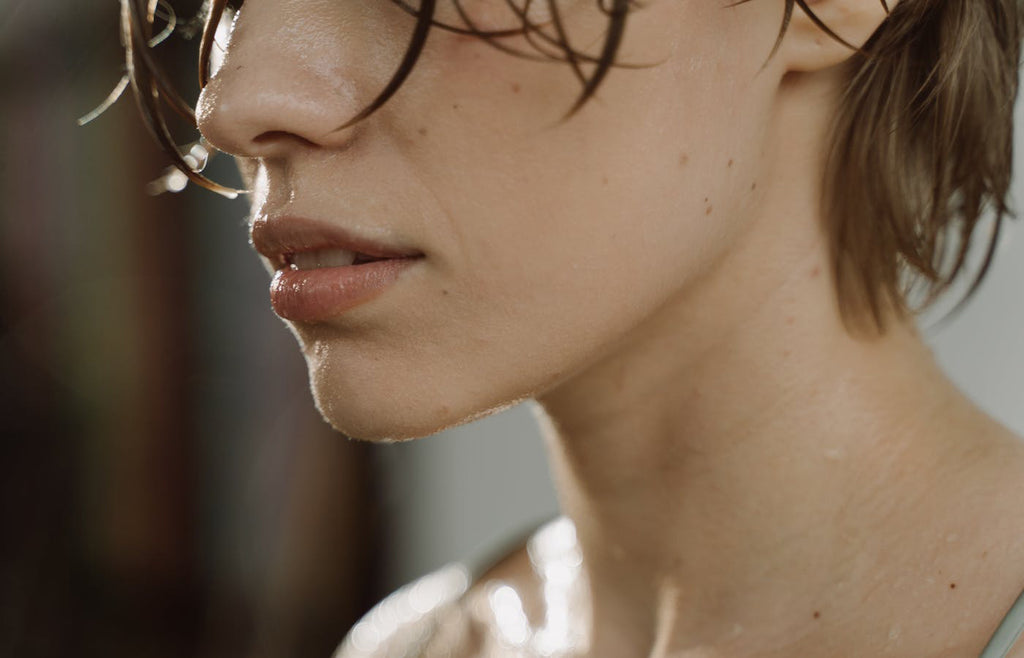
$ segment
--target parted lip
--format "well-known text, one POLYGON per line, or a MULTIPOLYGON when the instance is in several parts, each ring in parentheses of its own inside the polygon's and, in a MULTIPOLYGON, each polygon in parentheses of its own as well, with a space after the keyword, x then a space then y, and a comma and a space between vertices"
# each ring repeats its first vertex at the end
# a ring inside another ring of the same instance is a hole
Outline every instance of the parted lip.
POLYGON ((349 229, 329 223, 303 217, 286 215, 280 216, 260 215, 251 224, 251 241, 256 250, 274 264, 279 269, 288 265, 292 254, 331 249, 343 249, 376 258, 403 258, 423 256, 422 252, 412 249, 379 243, 357 235, 349 229))

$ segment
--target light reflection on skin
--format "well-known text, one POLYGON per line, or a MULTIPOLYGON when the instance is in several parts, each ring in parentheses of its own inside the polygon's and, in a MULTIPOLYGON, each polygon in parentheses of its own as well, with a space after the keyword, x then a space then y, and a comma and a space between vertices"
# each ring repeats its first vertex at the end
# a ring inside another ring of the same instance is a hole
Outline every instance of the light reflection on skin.
POLYGON ((514 588, 507 584, 503 583, 494 585, 490 589, 488 599, 500 639, 510 647, 518 649, 525 648, 531 639, 533 633, 529 626, 529 621, 523 608, 522 600, 514 588))
POLYGON ((583 585, 581 577, 582 556, 576 541, 575 527, 569 519, 561 519, 548 526, 530 541, 528 548, 531 563, 542 582, 545 616, 545 624, 534 634, 534 645, 539 655, 549 656, 572 649, 586 651, 585 643, 590 634, 583 626, 585 617, 570 617, 570 611, 575 609, 571 599, 582 599, 580 590, 583 585))
POLYGON ((405 647, 405 652, 414 652, 428 642, 436 624, 438 614, 464 594, 468 588, 471 578, 468 568, 459 564, 450 564, 401 588, 375 606, 366 616, 355 625, 344 642, 335 654, 335 658, 360 658, 391 654, 390 650, 396 646, 405 647), (381 653, 385 646, 389 649, 387 654, 381 653))
POLYGON ((524 608, 523 595, 509 582, 500 579, 486 584, 483 597, 468 599, 471 574, 463 564, 450 564, 398 590, 375 607, 354 627, 336 654, 334 658, 368 658, 372 656, 420 656, 425 649, 437 650, 431 642, 445 615, 467 611, 482 634, 480 655, 492 658, 523 658, 580 655, 588 651, 589 626, 588 591, 574 525, 568 518, 563 517, 549 523, 536 532, 527 543, 530 564, 539 585, 543 613, 540 625, 533 628, 524 608))

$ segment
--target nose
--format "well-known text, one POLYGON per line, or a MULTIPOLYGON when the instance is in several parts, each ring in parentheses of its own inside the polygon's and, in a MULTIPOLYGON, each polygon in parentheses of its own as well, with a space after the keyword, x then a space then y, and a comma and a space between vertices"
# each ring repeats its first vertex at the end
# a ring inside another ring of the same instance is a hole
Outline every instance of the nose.
POLYGON ((238 13, 226 44, 214 43, 214 49, 224 47, 224 58, 201 93, 196 110, 199 130, 214 147, 232 155, 251 158, 284 157, 298 149, 315 147, 342 148, 351 140, 359 124, 338 130, 361 110, 356 75, 351 66, 351 41, 339 33, 342 20, 318 3, 290 0, 249 0, 238 13), (320 9, 311 16, 313 5, 320 9))

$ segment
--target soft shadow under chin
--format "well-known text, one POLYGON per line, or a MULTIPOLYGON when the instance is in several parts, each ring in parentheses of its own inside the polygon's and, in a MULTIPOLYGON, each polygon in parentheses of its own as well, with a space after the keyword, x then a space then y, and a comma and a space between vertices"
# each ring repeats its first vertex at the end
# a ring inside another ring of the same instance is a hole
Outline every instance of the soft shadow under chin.
POLYGON ((429 437, 476 421, 507 410, 529 398, 505 402, 481 410, 459 413, 442 403, 433 413, 425 412, 414 417, 400 417, 392 412, 393 408, 384 408, 368 414, 366 419, 361 421, 355 418, 351 410, 342 410, 326 396, 318 395, 313 387, 315 405, 323 420, 334 430, 350 440, 378 444, 388 444, 403 443, 429 437))

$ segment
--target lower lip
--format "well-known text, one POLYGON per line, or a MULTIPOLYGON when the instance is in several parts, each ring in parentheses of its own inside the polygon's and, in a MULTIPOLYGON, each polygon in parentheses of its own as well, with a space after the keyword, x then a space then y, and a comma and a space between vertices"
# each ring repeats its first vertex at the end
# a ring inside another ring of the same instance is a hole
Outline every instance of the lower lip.
POLYGON ((270 296, 274 311, 282 318, 293 321, 310 323, 327 321, 375 298, 396 281, 404 270, 419 261, 422 257, 388 259, 355 265, 307 270, 283 269, 277 271, 270 284, 270 296))

